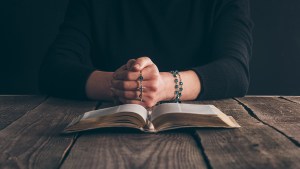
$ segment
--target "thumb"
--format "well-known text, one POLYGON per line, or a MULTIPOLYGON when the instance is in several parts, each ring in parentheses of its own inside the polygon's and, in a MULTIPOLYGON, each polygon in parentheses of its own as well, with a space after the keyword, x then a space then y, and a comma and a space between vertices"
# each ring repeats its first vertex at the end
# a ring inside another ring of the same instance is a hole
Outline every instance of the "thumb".
POLYGON ((144 69, 146 67, 153 64, 152 60, 148 57, 141 57, 137 59, 136 60, 135 62, 132 66, 132 70, 136 71, 140 71, 144 69))
POLYGON ((127 70, 131 70, 133 65, 134 64, 136 60, 135 59, 131 59, 127 62, 126 66, 127 70))

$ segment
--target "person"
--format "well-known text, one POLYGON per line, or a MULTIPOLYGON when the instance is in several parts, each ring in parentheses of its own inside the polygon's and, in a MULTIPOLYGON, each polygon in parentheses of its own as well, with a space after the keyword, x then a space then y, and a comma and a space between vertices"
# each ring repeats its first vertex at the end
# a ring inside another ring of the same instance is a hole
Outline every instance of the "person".
POLYGON ((252 47, 252 34, 253 24, 250 17, 249 0, 105 0, 70 0, 64 21, 57 37, 46 56, 40 70, 40 85, 41 91, 53 96, 78 99, 107 100, 117 99, 123 103, 141 104, 146 107, 151 107, 161 101, 200 100, 215 99, 221 99, 230 97, 243 96, 247 93, 250 78, 249 71, 249 63, 252 47))

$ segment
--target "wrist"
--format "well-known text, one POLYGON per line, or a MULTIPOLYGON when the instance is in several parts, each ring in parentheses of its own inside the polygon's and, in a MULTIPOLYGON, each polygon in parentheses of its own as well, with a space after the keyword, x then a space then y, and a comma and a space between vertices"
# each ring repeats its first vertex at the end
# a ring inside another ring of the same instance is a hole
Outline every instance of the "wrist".
POLYGON ((201 80, 198 76, 195 71, 191 70, 187 70, 187 71, 180 72, 181 74, 182 81, 184 82, 184 88, 181 100, 196 100, 199 95, 201 91, 201 80))
POLYGON ((169 101, 174 99, 174 90, 175 92, 174 85, 174 78, 171 73, 167 72, 161 72, 160 74, 162 78, 163 82, 162 93, 163 91, 163 99, 162 97, 161 101, 169 101))
POLYGON ((89 99, 94 100, 112 100, 113 98, 113 96, 111 92, 110 92, 112 76, 113 76, 113 72, 94 71, 89 77, 86 83, 86 94, 89 99))

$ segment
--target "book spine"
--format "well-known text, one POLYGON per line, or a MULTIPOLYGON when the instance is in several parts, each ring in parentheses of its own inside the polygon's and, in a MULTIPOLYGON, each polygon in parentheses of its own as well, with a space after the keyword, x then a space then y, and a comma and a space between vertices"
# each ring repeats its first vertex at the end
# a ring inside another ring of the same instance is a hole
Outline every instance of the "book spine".
POLYGON ((145 127, 144 128, 140 128, 140 130, 146 133, 157 133, 158 131, 152 128, 152 129, 145 127))
POLYGON ((146 122, 146 125, 143 129, 144 132, 148 132, 153 133, 157 132, 151 120, 151 118, 152 110, 148 110, 146 122))

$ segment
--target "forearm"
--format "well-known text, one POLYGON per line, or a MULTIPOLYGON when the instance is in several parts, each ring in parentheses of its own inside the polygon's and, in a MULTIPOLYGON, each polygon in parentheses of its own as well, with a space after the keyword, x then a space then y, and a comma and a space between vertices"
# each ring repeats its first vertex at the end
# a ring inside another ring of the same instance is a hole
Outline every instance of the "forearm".
POLYGON ((227 59, 222 59, 214 61, 206 65, 198 67, 192 68, 201 78, 201 97, 197 98, 200 100, 222 99, 227 98, 236 97, 240 97, 244 96, 247 92, 249 84, 249 78, 248 65, 241 62, 235 59, 231 58, 225 58, 227 59))
POLYGON ((111 81, 113 76, 113 72, 94 71, 89 77, 86 83, 86 94, 89 99, 94 100, 113 100, 113 96, 110 89, 111 87, 111 81))
MULTIPOLYGON (((194 100, 197 98, 201 91, 201 85, 200 80, 198 76, 194 71, 190 70, 188 71, 186 71, 180 72, 180 76, 183 83, 183 89, 182 93, 181 100, 194 100)), ((161 75, 162 75, 165 82, 165 100, 170 100, 174 99, 175 95, 174 93, 175 91, 175 85, 174 78, 172 74, 168 72, 162 72, 161 75)))

